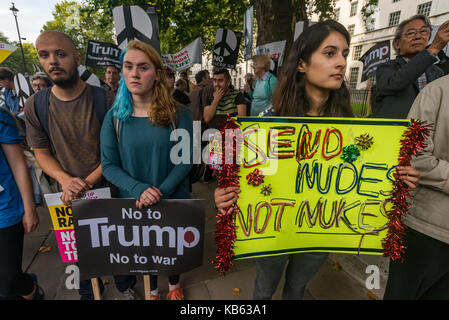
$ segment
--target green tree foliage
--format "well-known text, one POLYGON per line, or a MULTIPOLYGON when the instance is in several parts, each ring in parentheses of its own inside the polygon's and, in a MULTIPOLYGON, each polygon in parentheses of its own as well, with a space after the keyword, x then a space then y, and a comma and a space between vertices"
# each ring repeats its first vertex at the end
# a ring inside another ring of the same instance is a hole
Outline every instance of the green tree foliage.
POLYGON ((103 19, 103 12, 99 11, 95 12, 89 10, 84 6, 74 1, 64 1, 56 5, 53 14, 54 20, 48 22, 43 26, 43 30, 58 30, 64 32, 71 37, 82 56, 84 62, 88 40, 92 40, 115 43, 113 31, 113 24, 112 19, 107 20, 103 19))
MULTIPOLYGON (((0 62, 0 66, 9 68, 15 73, 23 73, 24 70, 21 51, 19 43, 14 41, 10 41, 4 34, 0 32, 0 43, 12 44, 17 47, 17 50, 1 63, 0 62)), ((31 76, 34 72, 34 68, 33 65, 40 66, 37 56, 36 50, 33 44, 29 43, 22 43, 25 59, 27 71, 31 76)))
MULTIPOLYGON (((65 1, 55 6, 54 20, 46 23, 43 30, 56 29, 65 32, 73 39, 84 56, 88 40, 95 40, 116 43, 112 11, 115 6, 138 5, 142 6, 155 5, 158 14, 161 48, 162 53, 175 53, 198 37, 202 38, 204 52, 212 52, 214 44, 216 30, 221 27, 237 31, 243 31, 243 16, 245 12, 251 5, 255 5, 255 16, 258 27, 258 45, 292 38, 295 22, 302 20, 308 20, 313 13, 318 14, 320 20, 333 18, 336 0, 194 0, 83 0, 81 4, 71 1, 65 1), (74 7, 78 9, 77 23, 73 23, 74 7), (290 10, 280 10, 279 6, 288 6, 290 10), (287 26, 288 31, 283 29, 279 26, 287 26)), ((377 6, 378 0, 365 0, 362 13, 367 16, 371 14, 372 10, 365 10, 377 6)), ((290 39, 287 48, 292 44, 290 39)))
MULTIPOLYGON (((272 23, 258 21, 259 29, 258 34, 270 34, 270 41, 285 40, 285 32, 273 32, 273 29, 285 24, 294 31, 295 21, 307 20, 312 13, 318 14, 320 20, 333 18, 336 0, 290 0, 286 1, 272 0, 159 0, 84 0, 83 4, 91 13, 100 12, 101 24, 107 26, 112 19, 112 9, 117 6, 126 5, 156 5, 158 14, 160 31, 161 49, 163 53, 174 53, 198 37, 202 37, 204 51, 212 52, 215 38, 215 30, 221 27, 237 31, 243 30, 243 14, 253 4, 261 12, 255 13, 255 17, 271 16, 272 23), (272 10, 280 6, 289 7, 289 12, 282 10, 272 10), (280 16, 273 11, 280 11, 280 16), (310 8, 306 12, 305 8, 310 8)), ((378 0, 365 0, 362 12, 365 17, 373 13, 365 9, 377 6, 378 0)), ((262 44, 267 42, 261 40, 262 44)), ((343 0, 349 2, 353 0, 343 0)))
POLYGON ((102 21, 106 25, 107 21, 112 20, 112 9, 117 6, 136 5, 146 6, 147 5, 155 5, 158 14, 161 45, 161 51, 164 53, 175 53, 198 37, 202 37, 203 49, 212 53, 215 37, 215 30, 221 27, 237 31, 243 30, 243 17, 244 13, 254 2, 254 0, 171 0, 150 1, 144 0, 86 0, 82 3, 93 12, 102 12, 102 21))
MULTIPOLYGON (((283 40, 287 40, 285 54, 286 57, 293 41, 294 30, 296 22, 309 20, 312 14, 317 14, 320 21, 335 18, 336 0, 255 0, 255 6, 257 23, 260 27, 257 32, 257 45, 261 45, 272 42, 283 40)), ((374 11, 378 4, 378 0, 364 0, 361 12, 362 14, 361 18, 365 21, 374 11)), ((343 5, 346 1, 348 5, 352 0, 341 0, 339 4, 343 5)))
POLYGON ((372 17, 378 7, 378 0, 369 0, 365 2, 361 10, 362 16, 365 22, 365 27, 366 29, 368 24, 366 22, 372 23, 374 21, 372 17))

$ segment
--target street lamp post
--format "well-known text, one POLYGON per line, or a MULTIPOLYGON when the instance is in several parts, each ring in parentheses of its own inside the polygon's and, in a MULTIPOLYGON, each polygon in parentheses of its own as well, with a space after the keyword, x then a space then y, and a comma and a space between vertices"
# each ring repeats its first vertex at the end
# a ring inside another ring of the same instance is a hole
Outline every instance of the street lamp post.
POLYGON ((28 74, 26 66, 26 63, 23 49, 21 39, 18 23, 17 18, 17 12, 19 11, 14 5, 14 3, 12 3, 12 7, 10 9, 12 12, 15 18, 16 25, 18 33, 20 47, 21 49, 22 59, 23 63, 24 71, 25 76, 29 75, 28 74))

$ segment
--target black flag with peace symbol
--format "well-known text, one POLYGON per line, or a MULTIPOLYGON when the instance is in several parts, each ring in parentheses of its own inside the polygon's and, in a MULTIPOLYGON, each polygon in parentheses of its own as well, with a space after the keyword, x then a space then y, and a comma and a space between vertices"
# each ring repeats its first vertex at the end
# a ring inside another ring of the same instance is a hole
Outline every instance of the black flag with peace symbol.
POLYGON ((243 33, 221 28, 216 31, 216 37, 215 41, 212 65, 222 68, 235 69, 237 61, 239 49, 242 34, 243 33))
POLYGON ((113 9, 113 15, 116 32, 118 47, 123 50, 131 40, 139 40, 150 45, 160 54, 160 44, 159 33, 158 18, 155 6, 120 6, 113 9))

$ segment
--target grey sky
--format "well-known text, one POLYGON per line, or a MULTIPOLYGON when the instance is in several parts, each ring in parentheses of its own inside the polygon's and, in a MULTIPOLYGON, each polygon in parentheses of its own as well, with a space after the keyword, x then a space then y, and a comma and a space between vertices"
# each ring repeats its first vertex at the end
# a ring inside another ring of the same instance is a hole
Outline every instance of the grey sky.
POLYGON ((17 0, 13 1, 5 0, 0 0, 0 30, 10 41, 18 41, 18 35, 14 17, 11 11, 8 9, 12 7, 12 2, 14 2, 15 7, 19 9, 18 16, 18 21, 21 37, 27 39, 22 42, 29 42, 34 43, 39 34, 40 31, 46 22, 53 19, 52 13, 56 4, 64 1, 62 0, 17 0))

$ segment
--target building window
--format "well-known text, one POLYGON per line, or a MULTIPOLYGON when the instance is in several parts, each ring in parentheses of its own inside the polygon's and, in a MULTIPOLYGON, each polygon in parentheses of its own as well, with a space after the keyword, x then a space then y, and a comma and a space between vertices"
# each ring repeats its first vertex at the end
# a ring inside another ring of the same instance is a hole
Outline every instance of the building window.
POLYGON ((417 14, 428 16, 430 15, 431 8, 432 2, 430 2, 432 1, 428 2, 418 5, 417 10, 417 14))
POLYGON ((355 25, 353 24, 354 25, 349 25, 348 27, 348 31, 351 36, 354 35, 355 25))
POLYGON ((391 13, 390 12, 389 22, 388 26, 394 26, 399 24, 401 11, 396 11, 391 13))
POLYGON ((354 47, 353 56, 353 60, 359 60, 359 59, 361 56, 362 49, 362 45, 359 45, 354 47))
POLYGON ((391 2, 395 3, 401 1, 399 0, 394 0, 391 2))
POLYGON ((350 69, 350 73, 349 86, 350 89, 356 89, 358 80, 359 68, 360 67, 354 67, 350 69))
POLYGON ((336 8, 334 12, 334 20, 338 21, 340 16, 340 8, 336 8))
POLYGON ((358 1, 353 2, 351 4, 350 11, 350 15, 351 17, 356 15, 357 13, 358 1))

